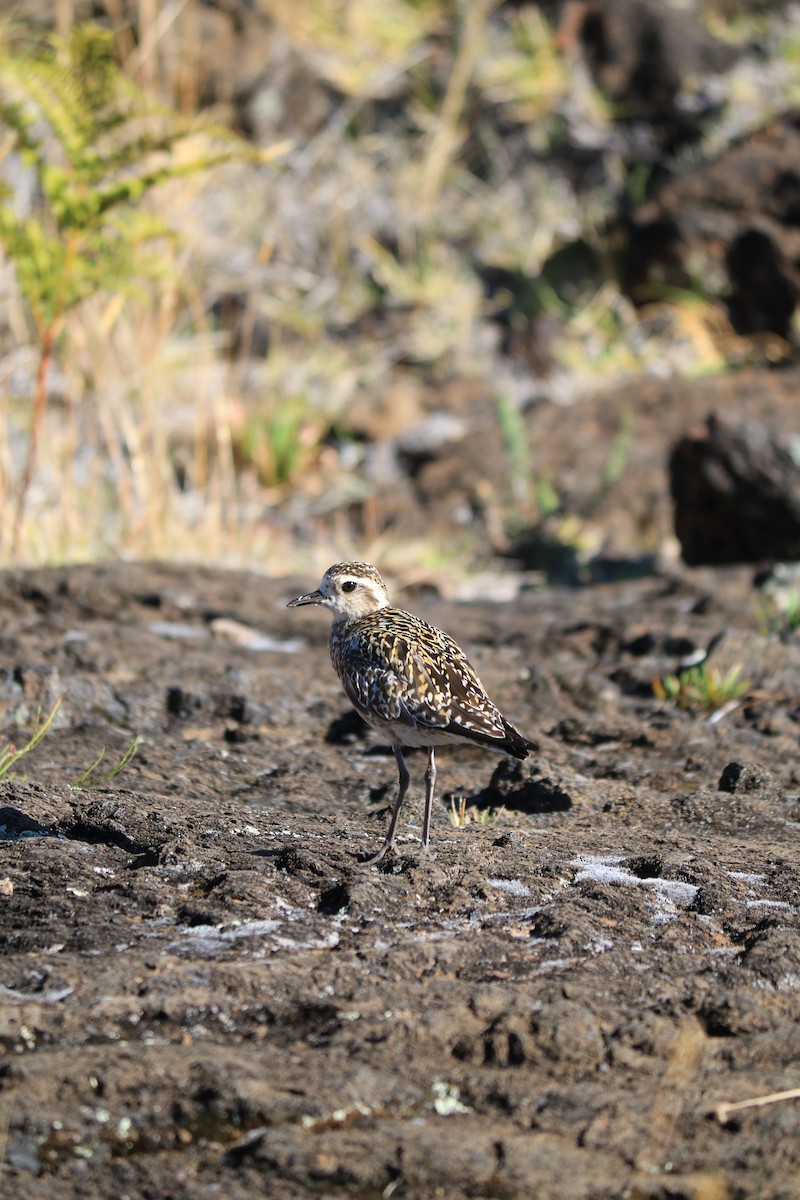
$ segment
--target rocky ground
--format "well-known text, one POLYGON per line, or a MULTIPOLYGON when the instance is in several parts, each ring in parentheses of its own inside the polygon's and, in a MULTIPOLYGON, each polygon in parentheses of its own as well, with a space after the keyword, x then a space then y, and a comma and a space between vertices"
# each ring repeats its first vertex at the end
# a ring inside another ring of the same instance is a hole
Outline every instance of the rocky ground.
MULTIPOLYGON (((325 616, 284 606, 319 577, 279 580, 194 567, 123 564, 0 573, 0 1195, 20 1200, 228 1200, 369 1197, 571 1200, 796 1200, 800 1192, 800 1100, 746 1103, 800 1087, 800 788, 797 765, 800 586, 790 579, 786 612, 760 588, 761 567, 680 567, 666 472, 671 448, 713 413, 754 419, 789 438, 797 435, 798 111, 792 108, 794 11, 725 42, 684 6, 616 0, 615 4, 551 6, 560 52, 584 68, 578 88, 556 75, 548 174, 540 176, 539 118, 514 112, 478 70, 462 115, 473 128, 428 219, 406 168, 431 154, 415 62, 426 94, 445 94, 456 52, 438 27, 422 33, 386 96, 318 74, 342 39, 308 34, 291 5, 188 4, 158 37, 159 72, 174 98, 223 106, 259 147, 290 138, 299 150, 255 190, 209 191, 195 225, 209 279, 195 303, 229 333, 245 402, 332 394, 285 494, 271 476, 254 494, 257 532, 279 547, 265 571, 343 543, 374 547, 400 601, 455 635, 506 714, 541 747, 525 764, 470 749, 440 753, 432 855, 418 854, 424 755, 409 754, 414 789, 400 823, 400 854, 376 866, 365 861, 379 848, 397 783, 393 755, 355 719, 327 661, 325 616), (718 682, 737 672, 744 694, 698 694, 682 708, 663 681, 707 657, 718 682), (64 696, 40 745, 3 774, 2 747, 25 739, 64 696), (611 107, 602 120, 583 81, 591 78, 611 107), (232 274, 231 228, 248 254, 232 274), (133 762, 103 778, 139 737, 133 762), (354 185, 363 207, 337 207, 354 185), (199 58, 187 81, 186 44, 199 58), (601 226, 615 252, 596 249, 601 226)), ((125 418, 114 472, 168 444, 153 495, 182 461, 174 429, 137 443, 125 418)), ((54 476, 31 526, 67 511, 81 535, 89 517, 54 476)), ((181 415, 180 391, 153 351, 165 419, 181 415)), ((512 47, 501 26, 520 5, 500 5, 485 65, 512 47)), ((127 361, 103 338, 102 356, 115 362, 129 404, 127 361)), ((106 378, 78 355, 65 378, 106 378)), ((728 530, 749 519, 746 506, 714 514, 728 530)), ((5 319, 0 340, 10 356, 22 327, 5 319)), ((209 499, 201 491, 187 509, 195 530, 209 499)), ((123 52, 127 39, 124 2, 113 19, 123 52)), ((342 62, 371 57, 347 37, 342 62)), ((52 5, 19 6, 49 22, 52 5)), ((198 534, 185 553, 214 553, 198 534)))
MULTIPOLYGON (((139 563, 0 574, 0 747, 24 740, 64 695, 47 735, 0 780, 0 1194, 18 1200, 244 1200, 309 1196, 569 1200, 796 1200, 800 1192, 800 1100, 746 1103, 800 1087, 800 997, 797 581, 789 584, 787 614, 756 585, 757 567, 680 567, 666 473, 671 448, 715 411, 797 435, 797 115, 790 48, 794 9, 734 41, 712 34, 687 6, 617 2, 543 7, 581 87, 556 74, 551 132, 498 96, 489 67, 515 47, 501 6, 458 121, 472 127, 434 212, 419 215, 407 165, 434 158, 418 96, 445 94, 459 39, 425 28, 386 96, 318 73, 338 44, 322 25, 311 39, 290 6, 188 4, 158 37, 158 74, 176 100, 221 105, 259 147, 291 138, 298 150, 255 190, 209 191, 196 225, 209 279, 196 303, 230 333, 245 401, 339 395, 310 431, 315 439, 280 505, 265 478, 254 518, 293 564, 331 542, 374 546, 400 601, 457 636, 505 713, 541 746, 525 764, 469 749, 440 753, 432 855, 418 854, 424 755, 409 755, 414 789, 400 823, 400 854, 376 866, 365 861, 380 845, 397 781, 392 753, 355 720, 327 661, 325 616, 284 604, 318 582, 139 563), (706 655, 718 682, 737 670, 744 692, 670 699, 666 680, 706 655), (611 106, 603 119, 583 81, 591 79, 611 106), (317 356, 306 380, 282 360, 317 356), (139 737, 133 762, 103 778, 139 737), (424 247, 436 247, 427 291, 424 247), (338 206, 353 186, 363 206, 338 206), (601 227, 615 253, 596 249, 601 227)), ((83 534, 86 510, 54 485, 32 526, 66 507, 83 534)), ((181 413, 180 392, 154 352, 165 415, 181 413)), ((70 370, 106 393, 103 374, 78 357, 70 370)), ((113 20, 124 54, 134 43, 126 33, 124 3, 113 20)), ((715 513, 727 530, 749 519, 745 509, 715 513)), ((6 322, 0 334, 10 355, 21 325, 6 322)), ((117 471, 136 447, 124 424, 117 471)), ((50 21, 52 6, 28 3, 20 9, 50 21)))
POLYGON ((428 590, 397 598, 457 636, 505 712, 540 744, 540 754, 520 764, 471 749, 441 753, 431 857, 418 855, 424 755, 409 755, 414 791, 400 824, 400 855, 375 867, 364 862, 380 843, 397 777, 389 750, 356 722, 327 662, 327 621, 317 610, 285 611, 286 600, 317 583, 176 567, 120 565, 5 573, 0 579, 5 736, 66 695, 47 736, 0 786, 2 943, 0 990, 0 1193, 27 1199, 145 1197, 174 1200, 301 1196, 794 1199, 800 1176, 800 1103, 793 1099, 726 1112, 719 1106, 798 1087, 800 988, 797 641, 757 623, 752 569, 675 570, 585 590, 523 588, 515 604, 447 603, 428 590), (656 698, 650 685, 707 647, 720 673, 739 664, 748 694, 715 717, 656 698), (137 734, 144 739, 132 763, 114 779, 73 787, 104 746, 111 767, 137 734), (468 821, 452 824, 462 797, 468 821))

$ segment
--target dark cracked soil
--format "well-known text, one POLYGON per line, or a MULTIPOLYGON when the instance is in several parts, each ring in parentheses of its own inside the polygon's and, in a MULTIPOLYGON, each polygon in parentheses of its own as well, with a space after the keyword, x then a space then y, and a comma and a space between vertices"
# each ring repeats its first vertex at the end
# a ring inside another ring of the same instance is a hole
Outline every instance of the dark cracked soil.
POLYGON ((584 591, 527 591, 514 606, 448 604, 421 594, 406 603, 458 637, 503 710, 542 746, 539 756, 518 764, 472 749, 441 753, 431 858, 418 856, 423 755, 409 755, 414 789, 401 823, 400 856, 376 867, 362 861, 379 846, 397 777, 392 755, 353 720, 326 657, 327 620, 318 612, 285 611, 286 599, 316 584, 194 569, 119 565, 0 576, 3 729, 10 738, 67 690, 52 730, 0 789, 2 943, 0 1003, 0 1192, 22 1200, 127 1197, 185 1200, 303 1197, 785 1198, 800 1196, 800 1101, 789 1099, 719 1117, 718 1106, 800 1086, 800 967, 797 733, 800 644, 758 634, 750 570, 686 572, 584 591), (721 671, 737 663, 752 686, 743 701, 718 721, 653 698, 651 681, 723 633, 711 656, 721 671), (95 788, 70 786, 103 748, 112 765, 137 733, 144 740, 131 766, 95 788), (447 814, 459 796, 489 819, 455 826, 447 814))

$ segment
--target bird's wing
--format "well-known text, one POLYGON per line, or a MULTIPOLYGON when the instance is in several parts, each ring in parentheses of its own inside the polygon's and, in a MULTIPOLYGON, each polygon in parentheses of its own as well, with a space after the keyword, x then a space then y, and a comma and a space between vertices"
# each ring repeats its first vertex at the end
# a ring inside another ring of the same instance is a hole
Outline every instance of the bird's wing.
POLYGON ((382 665, 367 663, 341 677, 346 694, 358 712, 368 721, 402 722, 406 719, 401 704, 402 687, 396 673, 382 665))
POLYGON ((340 645, 332 642, 332 658, 351 703, 369 723, 401 725, 414 730, 449 734, 515 753, 529 743, 507 722, 487 694, 464 652, 449 635, 403 610, 387 608, 355 622, 340 645))
POLYGON ((461 649, 448 635, 437 631, 438 638, 415 647, 409 656, 407 676, 410 686, 405 702, 409 716, 416 725, 474 737, 503 740, 507 735, 501 714, 487 694, 474 670, 461 649))
POLYGON ((408 614, 393 610, 390 623, 383 624, 380 619, 383 614, 375 614, 368 636, 360 637, 360 631, 349 645, 347 657, 351 668, 342 676, 345 689, 352 703, 368 719, 398 723, 409 727, 501 742, 507 737, 507 731, 502 716, 487 694, 465 654, 449 635, 408 614))

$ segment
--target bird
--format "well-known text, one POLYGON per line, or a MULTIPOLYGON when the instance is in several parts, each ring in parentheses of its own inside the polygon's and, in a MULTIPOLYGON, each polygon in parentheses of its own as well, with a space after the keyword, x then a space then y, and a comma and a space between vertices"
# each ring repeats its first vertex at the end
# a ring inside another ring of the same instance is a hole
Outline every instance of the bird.
POLYGON ((370 726, 384 734, 392 746, 399 772, 398 791, 382 848, 369 862, 377 862, 396 850, 396 826, 411 778, 402 751, 415 747, 427 748, 426 790, 421 843, 423 853, 429 850, 432 807, 436 777, 435 747, 471 743, 524 760, 537 746, 512 725, 492 701, 460 646, 445 632, 406 610, 390 605, 387 587, 378 570, 371 564, 353 561, 337 563, 327 569, 317 589, 288 601, 287 607, 317 605, 333 614, 329 640, 331 661, 354 708, 370 726))

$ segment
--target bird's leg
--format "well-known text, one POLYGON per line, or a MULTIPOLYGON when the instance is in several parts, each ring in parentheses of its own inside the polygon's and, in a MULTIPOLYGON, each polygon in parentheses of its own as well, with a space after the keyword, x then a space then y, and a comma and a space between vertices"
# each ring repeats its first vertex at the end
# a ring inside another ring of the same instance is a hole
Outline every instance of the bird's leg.
POLYGON ((429 847, 430 837, 430 827, 436 775, 436 770, 434 748, 429 746, 428 765, 425 773, 426 787, 425 803, 423 820, 422 851, 427 852, 429 847))
POLYGON ((392 814, 384 843, 379 852, 366 861, 370 863, 381 861, 387 853, 396 850, 395 837, 395 830, 401 807, 409 785, 410 777, 401 748, 395 745, 394 750, 399 772, 399 787, 398 794, 392 814))

